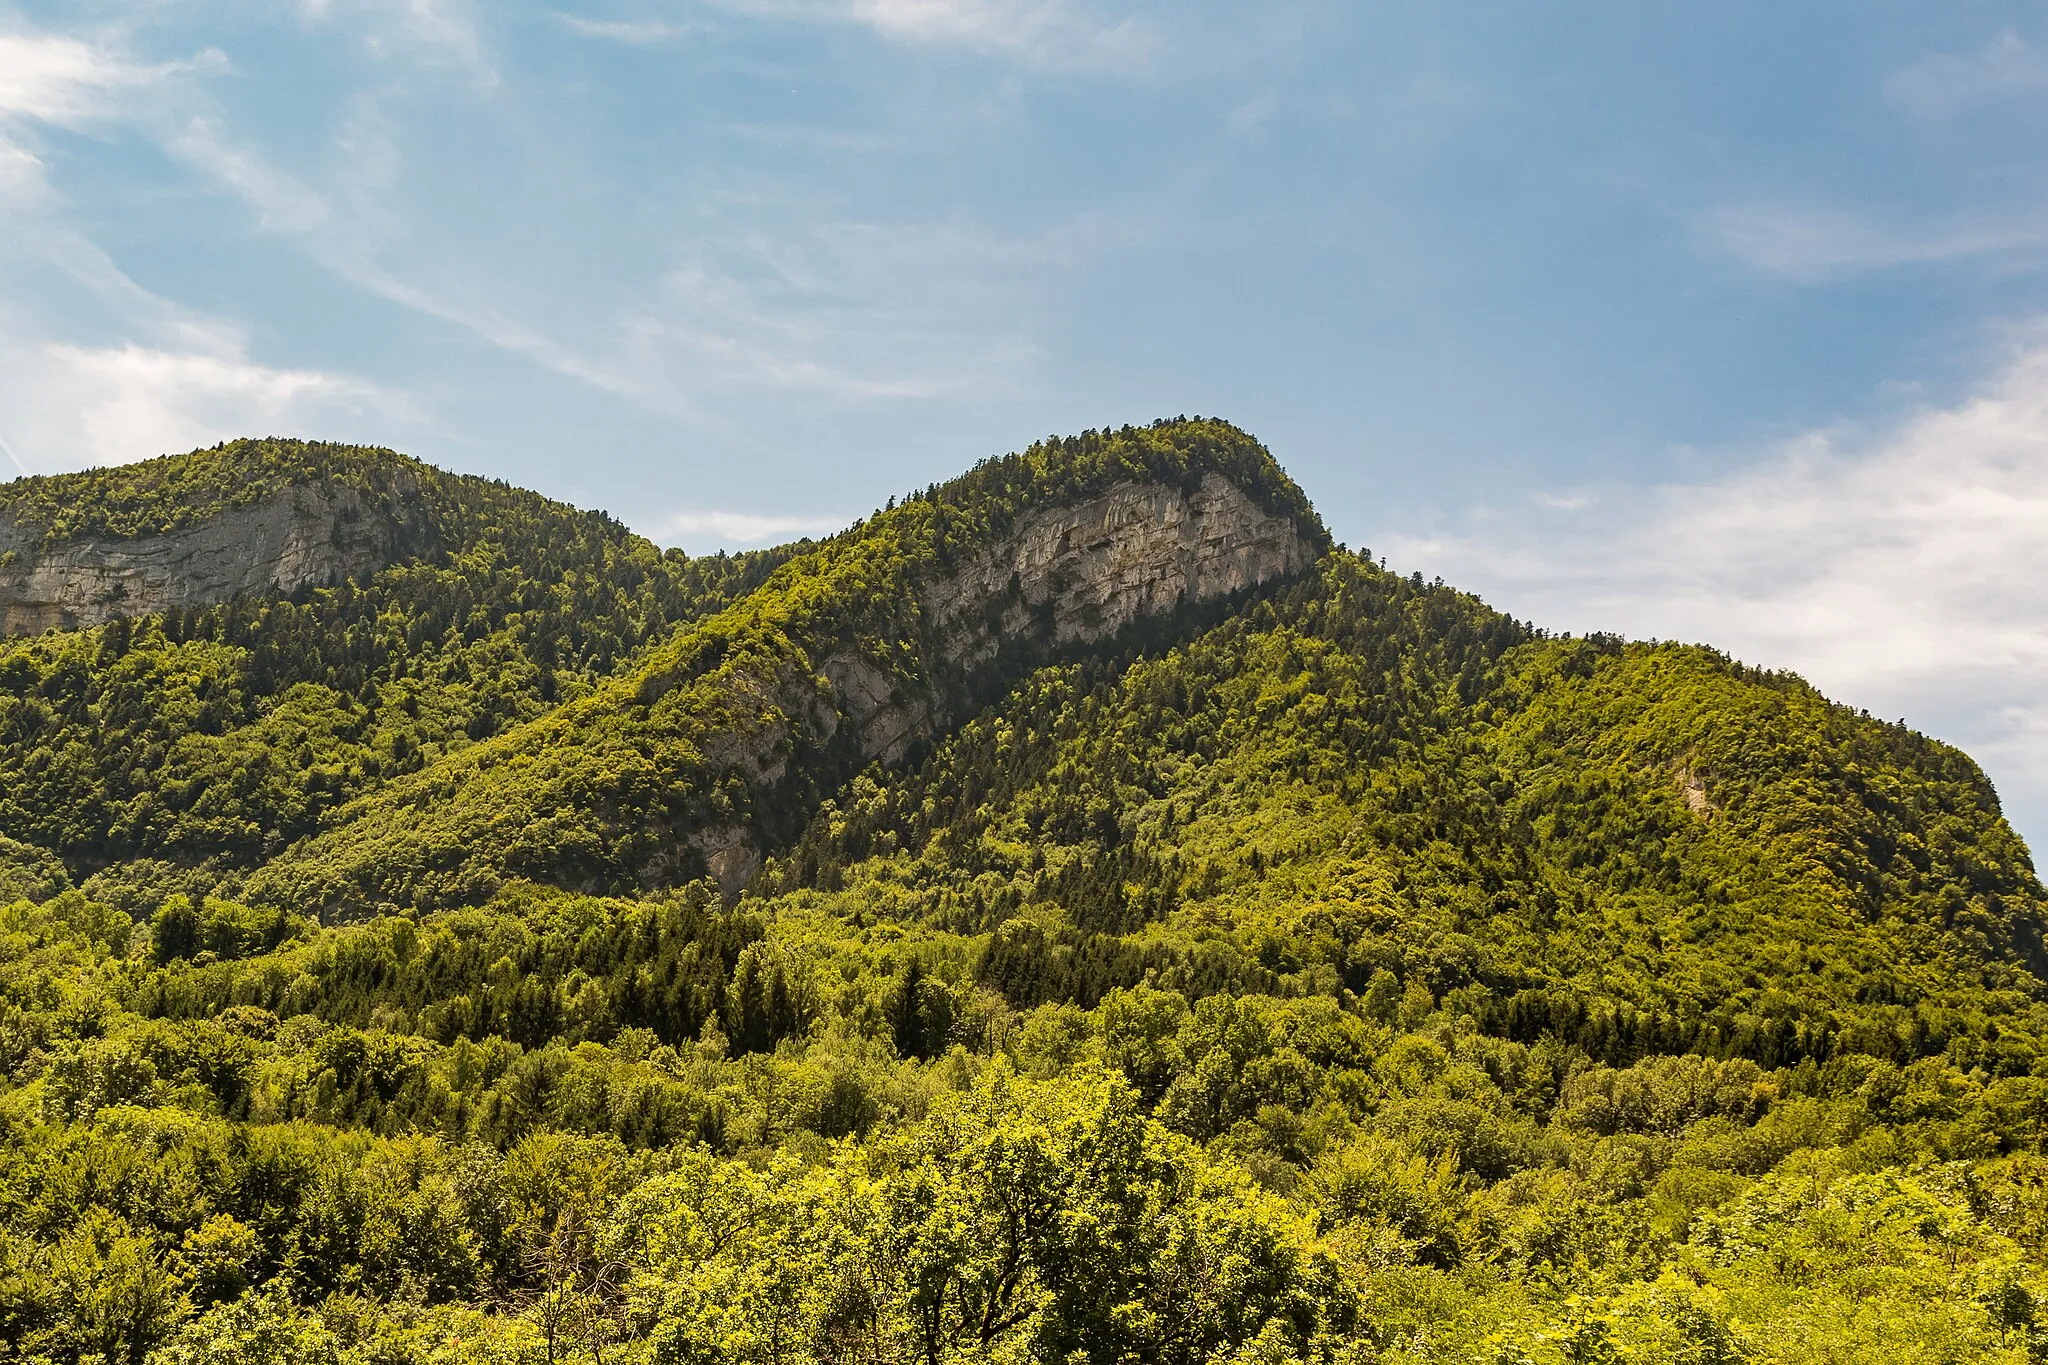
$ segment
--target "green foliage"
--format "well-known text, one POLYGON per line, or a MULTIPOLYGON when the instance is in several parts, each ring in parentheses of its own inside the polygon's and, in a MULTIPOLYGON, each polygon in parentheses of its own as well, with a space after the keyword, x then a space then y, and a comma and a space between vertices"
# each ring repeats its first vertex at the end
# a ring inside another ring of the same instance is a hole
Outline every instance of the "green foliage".
MULTIPOLYGON (((276 441, 248 442, 139 465, 0 485, 0 509, 52 517, 53 536, 137 533, 159 523, 172 530, 235 503, 311 479, 363 486, 401 521, 419 553, 366 579, 281 600, 256 599, 0 643, 0 829, 34 847, 0 846, 0 874, 57 853, 82 874, 108 869, 109 892, 122 901, 125 863, 141 857, 206 870, 177 889, 203 894, 314 831, 345 802, 582 693, 664 634, 758 584, 790 551, 691 559, 653 547, 612 520, 481 479, 452 477, 387 452, 276 441)), ((147 916, 162 897, 146 889, 131 911, 147 916)))
POLYGON ((186 895, 172 895, 164 900, 151 920, 153 955, 159 965, 204 954, 206 960, 232 960, 275 950, 295 927, 303 929, 303 921, 295 926, 280 910, 252 908, 208 896, 197 908, 186 895))
POLYGON ((923 586, 1020 514, 1140 478, 1196 483, 1208 473, 1242 478, 1249 492, 1302 519, 1303 533, 1322 539, 1320 525, 1264 449, 1225 424, 1196 420, 1087 436, 986 464, 780 566, 758 590, 677 635, 595 692, 400 779, 333 814, 332 829, 286 852, 246 883, 250 898, 331 916, 434 909, 486 900, 508 881, 525 877, 583 891, 624 892, 690 880, 710 870, 708 847, 750 837, 774 844, 794 831, 819 798, 853 775, 860 758, 851 702, 828 682, 832 663, 866 668, 924 712, 947 716, 1050 654, 1050 641, 1024 629, 976 666, 956 665, 924 617, 923 586))
POLYGON ((61 861, 49 851, 0 835, 0 903, 17 900, 44 901, 70 887, 70 878, 61 861))
POLYGON ((1217 619, 1178 614, 1076 657, 1027 636, 978 670, 951 667, 918 616, 916 587, 1033 508, 1133 480, 1231 479, 1320 538, 1308 508, 1257 444, 1217 423, 1186 422, 1050 442, 914 496, 827 545, 741 561, 662 556, 605 520, 374 453, 260 442, 4 494, 50 535, 133 534, 188 519, 310 478, 414 489, 425 551, 359 584, 9 643, 0 665, 0 1360, 204 1362, 1289 1362, 2037 1362, 2048 1358, 2048 1029, 2043 890, 1980 771, 1962 754, 1701 649, 1546 637, 1460 594, 1341 551, 1217 619), (905 763, 873 766, 800 714, 849 650, 940 720, 905 763), (714 831, 745 830, 771 855, 744 891, 709 876, 714 831))
POLYGON ((1045 670, 947 741, 921 769, 893 779, 864 778, 822 812, 760 884, 765 893, 806 888, 989 937, 978 975, 1022 1008, 1053 999, 1092 1005, 1108 990, 1149 981, 1194 996, 1223 991, 1351 992, 1389 1023, 1453 1000, 1487 1031, 1530 1043, 1553 1036, 1618 1065, 1656 1051, 1746 1057, 1771 1067, 1853 1051, 1903 1061, 1946 1049, 1960 1064, 2022 1074, 2034 1068, 2041 1028, 2041 888, 1979 771, 1958 752, 1829 704, 1795 679, 1754 673, 1702 649, 1536 638, 1447 589, 1424 587, 1340 554, 1321 576, 1160 657, 1045 670))
POLYGON ((865 1359, 1144 1359, 1172 1363, 1209 1361, 1254 1340, 1292 1352, 1355 1321, 1353 1298, 1301 1214, 1143 1117, 1127 1087, 1094 1075, 1056 1086, 1019 1081, 998 1066, 983 1083, 888 1142, 839 1149, 820 1166, 784 1157, 762 1171, 701 1158, 636 1190, 619 1211, 625 1241, 653 1249, 626 1287, 627 1311, 641 1320, 650 1360, 737 1361, 865 1359))
POLYGON ((211 449, 65 474, 21 478, 0 485, 0 516, 41 532, 43 545, 88 538, 133 538, 177 532, 232 508, 250 505, 309 482, 368 492, 383 500, 414 491, 420 480, 445 477, 416 461, 387 450, 273 439, 226 442, 211 449))

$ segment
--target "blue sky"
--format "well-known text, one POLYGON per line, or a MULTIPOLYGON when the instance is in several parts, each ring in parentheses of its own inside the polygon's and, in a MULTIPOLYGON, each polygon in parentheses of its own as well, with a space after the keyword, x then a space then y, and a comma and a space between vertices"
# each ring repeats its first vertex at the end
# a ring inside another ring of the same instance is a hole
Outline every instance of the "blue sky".
POLYGON ((1091 0, 716 0, 545 7, 438 0, 0 4, 0 461, 41 473, 269 432, 377 442, 610 510, 655 538, 699 551, 836 527, 898 493, 1045 434, 1196 411, 1229 417, 1265 438, 1340 535, 1552 626, 1711 641, 1972 748, 1991 770, 2024 832, 2048 835, 2048 20, 2037 7, 1995 4, 1125 4, 1091 0))

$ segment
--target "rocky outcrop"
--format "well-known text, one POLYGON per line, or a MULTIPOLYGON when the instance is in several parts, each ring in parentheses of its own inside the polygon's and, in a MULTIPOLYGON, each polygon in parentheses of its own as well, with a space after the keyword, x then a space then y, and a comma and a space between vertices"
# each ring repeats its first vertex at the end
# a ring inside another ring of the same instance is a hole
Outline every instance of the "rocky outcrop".
MULTIPOLYGON (((970 674, 996 654, 1005 640, 1037 631, 1053 649, 1107 639, 1141 619, 1182 605, 1219 599, 1300 572, 1315 561, 1315 549, 1290 519, 1264 511, 1232 482, 1212 471, 1192 491, 1160 484, 1123 483, 1086 502, 1036 510, 967 566, 927 587, 921 606, 940 660, 954 672, 970 674)), ((873 662, 859 655, 839 655, 823 667, 844 711, 859 727, 862 756, 894 763, 937 721, 934 698, 898 690, 873 662)))
POLYGON ((1264 511, 1230 481, 1212 471, 1192 492, 1166 485, 1125 483, 1087 502, 1036 511, 972 565, 935 585, 926 596, 927 617, 962 649, 993 649, 996 633, 983 625, 986 602, 1010 597, 1005 629, 1018 629, 1029 614, 1048 611, 1054 646, 1105 639, 1142 617, 1180 604, 1224 596, 1300 571, 1315 559, 1313 550, 1290 519, 1264 511))
MULTIPOLYGON (((915 677, 895 675, 873 653, 849 646, 820 660, 816 677, 723 675, 727 692, 752 698, 744 723, 703 736, 701 748, 713 767, 738 776, 766 802, 791 770, 791 755, 851 741, 860 759, 895 764, 957 720, 957 701, 1008 647, 1040 661, 1060 649, 1105 640, 1141 620, 1189 604, 1215 601, 1304 571, 1316 560, 1316 546, 1291 519, 1265 511, 1228 479, 1210 472, 1194 488, 1125 482, 1088 501, 1036 509, 963 566, 924 584, 910 610, 922 621, 924 664, 915 677)), ((731 894, 748 882, 762 863, 758 833, 742 824, 718 821, 682 834, 678 846, 695 856, 678 864, 665 852, 639 870, 647 884, 661 884, 689 866, 708 869, 731 894)))
POLYGON ((331 827, 254 874, 240 890, 252 903, 281 905, 329 919, 475 903, 517 877, 600 894, 671 886, 709 875, 735 895, 758 873, 765 856, 798 835, 820 801, 872 762, 902 763, 1033 668, 1183 606, 1220 606, 1238 594, 1311 569, 1323 544, 1311 513, 1273 512, 1227 475, 1209 470, 1194 477, 1127 480, 1061 503, 1045 499, 943 558, 921 507, 795 558, 753 597, 678 633, 627 676, 397 781, 340 813, 331 827))
POLYGON ((175 533, 131 538, 95 537, 44 545, 40 531, 0 512, 0 633, 17 634, 101 624, 114 618, 217 603, 248 594, 293 592, 302 587, 329 585, 382 568, 412 551, 407 533, 385 505, 352 486, 299 485, 225 512, 175 533))

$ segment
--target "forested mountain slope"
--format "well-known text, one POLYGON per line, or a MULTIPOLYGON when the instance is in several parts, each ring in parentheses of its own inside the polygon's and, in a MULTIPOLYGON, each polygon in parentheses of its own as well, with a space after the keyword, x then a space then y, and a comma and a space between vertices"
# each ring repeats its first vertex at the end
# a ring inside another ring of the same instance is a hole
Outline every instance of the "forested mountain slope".
POLYGON ((384 908, 431 909, 483 900, 509 877, 529 876, 586 891, 677 885, 711 870, 730 891, 744 884, 762 847, 792 832, 801 814, 871 759, 897 760, 1054 649, 1102 641, 1301 572, 1324 542, 1320 524, 1261 448, 1220 424, 1199 422, 1083 440, 991 463, 783 566, 757 591, 679 635, 607 685, 491 742, 449 757, 337 814, 336 828, 250 880, 252 899, 330 915, 384 908))
POLYGON ((1846 1049, 1902 1059, 1962 1043, 1958 1011, 2017 1013, 2028 1033, 1991 1026, 1971 1044, 2031 1068, 2042 962, 2042 891, 1978 769, 1957 751, 1829 704, 1795 678, 1757 674, 1702 648, 1534 638, 1451 589, 1422 587, 1339 553, 1308 581, 1158 659, 1051 670, 954 737, 921 770, 826 808, 766 882, 786 891, 877 883, 862 899, 902 917, 993 936, 978 972, 1017 1004, 1076 1000, 1147 982, 1197 996, 1221 990, 1367 995, 1382 972, 1452 1000, 1484 1030, 1527 1041, 1558 1036, 1605 1060, 1690 1050, 1781 1065, 1846 1049))
MULTIPOLYGON (((693 560, 660 550, 612 520, 490 481, 447 475, 391 453, 295 442, 252 441, 123 468, 0 484, 0 512, 55 544, 118 551, 138 538, 200 536, 237 508, 295 496, 316 507, 358 496, 377 509, 384 549, 400 559, 328 585, 302 585, 290 595, 243 595, 111 620, 98 630, 55 631, 0 642, 0 830, 62 857, 79 877, 113 866, 99 891, 136 910, 121 887, 171 878, 211 888, 223 872, 253 863, 314 830, 331 806, 589 691, 649 643, 759 584, 790 550, 693 560)), ((166 590, 182 599, 191 585, 172 581, 166 590)))
POLYGON ((1299 491, 1243 432, 1200 419, 1050 441, 914 495, 826 543, 731 560, 663 555, 606 519, 376 453, 268 442, 0 494, 57 539, 163 537, 287 490, 394 487, 395 560, 344 579, 12 640, 0 666, 0 1359, 203 1361, 2012 1361, 2048 1360, 2048 998, 2043 887, 1966 755, 1702 648, 1555 637, 1331 544, 1299 491))

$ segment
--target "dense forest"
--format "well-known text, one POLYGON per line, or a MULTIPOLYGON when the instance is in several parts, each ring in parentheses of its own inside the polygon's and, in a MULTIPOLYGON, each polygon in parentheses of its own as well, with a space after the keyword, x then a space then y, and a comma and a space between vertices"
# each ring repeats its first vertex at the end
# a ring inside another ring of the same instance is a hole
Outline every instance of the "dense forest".
POLYGON ((418 539, 401 562, 348 583, 0 641, 0 1360, 156 1362, 1128 1362, 1642 1363, 2048 1361, 2048 898, 1985 777, 1967 755, 1701 647, 1555 636, 1333 542, 1264 448, 1222 422, 1183 420, 1048 441, 897 500, 830 541, 729 558, 662 552, 609 519, 377 451, 256 441, 122 469, 0 486, 0 509, 48 536, 171 534, 263 489, 337 479, 399 499, 418 539), (1074 645, 995 598, 990 648, 963 664, 918 604, 1029 519, 1135 484, 1188 490, 1221 477, 1314 549, 1311 568, 1074 645), (884 760, 855 748, 825 674, 841 658, 870 661, 923 732, 884 760), (703 828, 743 830, 760 859, 724 877, 690 841, 703 828))

